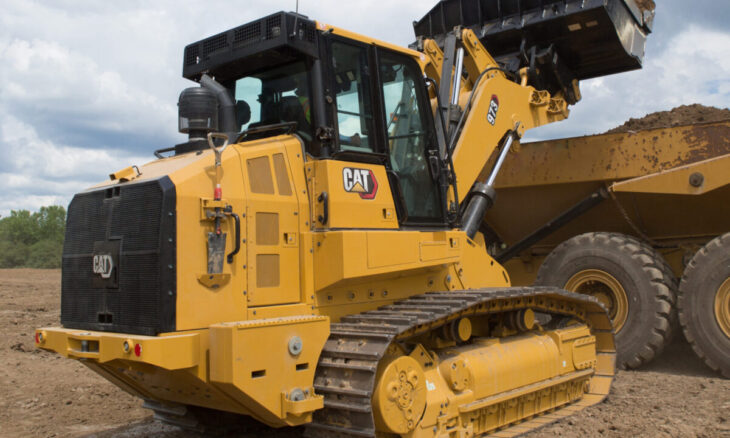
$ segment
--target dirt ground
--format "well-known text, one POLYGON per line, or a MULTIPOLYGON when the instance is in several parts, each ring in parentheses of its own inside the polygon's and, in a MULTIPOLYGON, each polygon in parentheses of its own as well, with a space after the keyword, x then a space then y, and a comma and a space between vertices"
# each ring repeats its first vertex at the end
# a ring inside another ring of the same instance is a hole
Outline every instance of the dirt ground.
POLYGON ((696 104, 678 106, 668 111, 663 111, 652 113, 640 118, 632 118, 623 124, 606 132, 607 134, 614 133, 623 133, 633 131, 635 132, 643 130, 666 128, 687 125, 695 123, 703 123, 716 122, 730 120, 730 109, 723 109, 696 104))
MULTIPOLYGON (((140 402, 94 374, 77 361, 64 359, 34 348, 33 334, 36 327, 59 324, 60 298, 60 271, 23 270, 0 270, 0 329, 5 335, 0 341, 0 437, 74 437, 129 438, 155 437, 176 438, 201 436, 153 422, 149 411, 142 409, 140 402)), ((680 338, 656 361, 639 371, 620 371, 607 401, 526 436, 530 437, 561 436, 570 438, 643 436, 662 437, 730 437, 730 382, 715 375, 696 358, 687 344, 680 338)), ((238 435, 242 437, 266 436, 280 438, 298 436, 298 430, 272 431, 258 431, 238 435)))

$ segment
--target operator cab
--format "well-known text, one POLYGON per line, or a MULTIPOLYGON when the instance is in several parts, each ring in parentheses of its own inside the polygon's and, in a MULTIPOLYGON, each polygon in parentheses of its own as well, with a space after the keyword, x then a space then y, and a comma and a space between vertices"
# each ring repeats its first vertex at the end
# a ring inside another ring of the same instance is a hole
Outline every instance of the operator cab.
POLYGON ((218 131, 227 132, 234 142, 291 133, 301 138, 308 156, 313 159, 329 159, 385 165, 401 224, 420 226, 441 227, 446 224, 445 189, 439 182, 440 171, 429 158, 438 155, 431 105, 421 70, 412 54, 338 35, 301 15, 281 12, 186 46, 183 76, 198 82, 206 74, 223 86, 233 101, 236 121, 218 131))

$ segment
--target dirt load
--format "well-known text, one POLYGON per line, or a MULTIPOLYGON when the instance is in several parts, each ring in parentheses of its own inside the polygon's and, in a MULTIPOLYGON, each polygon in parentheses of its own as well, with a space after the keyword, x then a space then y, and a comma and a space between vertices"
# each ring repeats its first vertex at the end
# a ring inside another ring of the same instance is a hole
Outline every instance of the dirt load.
MULTIPOLYGON (((60 300, 60 271, 23 270, 0 270, 0 329, 4 335, 0 343, 0 437, 74 437, 129 438, 158 437, 169 438, 204 437, 151 421, 151 412, 141 408, 141 401, 129 395, 95 374, 77 361, 63 358, 34 348, 34 328, 59 324, 60 300)), ((611 392, 605 402, 525 436, 531 438, 549 436, 576 437, 614 437, 637 436, 668 437, 730 437, 730 380, 721 379, 704 366, 681 338, 670 346, 658 360, 638 371, 620 371, 611 392)), ((227 436, 289 438, 301 435, 299 429, 272 430, 258 427, 245 432, 227 436)))
POLYGON ((633 117, 622 125, 605 132, 604 134, 632 132, 654 129, 674 127, 698 123, 709 123, 730 120, 730 109, 722 109, 714 107, 710 107, 699 104, 693 104, 689 105, 683 105, 668 111, 656 112, 637 119, 633 117))

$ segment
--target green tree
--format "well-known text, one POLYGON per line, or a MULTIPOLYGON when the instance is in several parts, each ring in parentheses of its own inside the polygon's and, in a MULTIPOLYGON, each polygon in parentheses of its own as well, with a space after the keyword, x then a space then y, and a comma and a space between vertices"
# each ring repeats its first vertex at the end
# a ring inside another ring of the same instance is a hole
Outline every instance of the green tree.
POLYGON ((27 210, 13 210, 9 216, 0 220, 0 241, 16 243, 21 243, 25 245, 31 245, 38 240, 39 232, 38 222, 34 216, 27 210))
POLYGON ((28 257, 25 266, 33 268, 40 268, 44 269, 57 268, 61 268, 61 259, 63 247, 62 243, 56 240, 50 240, 42 240, 37 242, 30 247, 28 257))
POLYGON ((16 243, 0 240, 0 268, 13 268, 25 266, 29 253, 29 249, 27 245, 20 243, 16 243))
POLYGON ((38 225, 39 239, 46 239, 62 243, 64 239, 66 212, 63 206, 47 206, 45 207, 41 207, 39 212, 33 214, 38 225))
POLYGON ((62 206, 43 206, 38 212, 32 213, 27 210, 13 210, 8 217, 0 218, 0 268, 10 268, 26 266, 40 268, 57 268, 61 266, 61 260, 65 229, 66 210, 62 206))

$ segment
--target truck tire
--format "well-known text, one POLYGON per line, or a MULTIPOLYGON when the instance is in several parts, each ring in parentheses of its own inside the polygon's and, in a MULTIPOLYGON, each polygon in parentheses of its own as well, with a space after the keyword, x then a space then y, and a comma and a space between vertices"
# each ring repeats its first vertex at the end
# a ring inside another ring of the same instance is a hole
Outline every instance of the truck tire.
POLYGON ((678 305, 680 322, 685 336, 695 352, 709 367, 726 378, 730 378, 730 232, 712 240, 695 254, 686 268, 679 287, 678 305))
POLYGON ((663 256, 659 253, 648 243, 644 241, 637 240, 647 251, 656 253, 661 263, 661 268, 664 276, 664 280, 669 287, 671 292, 668 297, 671 308, 669 318, 669 328, 665 340, 665 345, 671 344, 677 336, 682 336, 682 330, 679 322, 677 305, 679 281, 672 268, 663 256))
POLYGON ((632 237, 616 233, 592 232, 573 237, 556 247, 547 257, 539 270, 535 284, 557 286, 573 292, 589 294, 599 299, 608 309, 613 322, 617 349, 617 365, 621 368, 636 368, 647 363, 659 355, 672 335, 670 321, 676 294, 676 279, 663 257, 648 245, 632 237))

